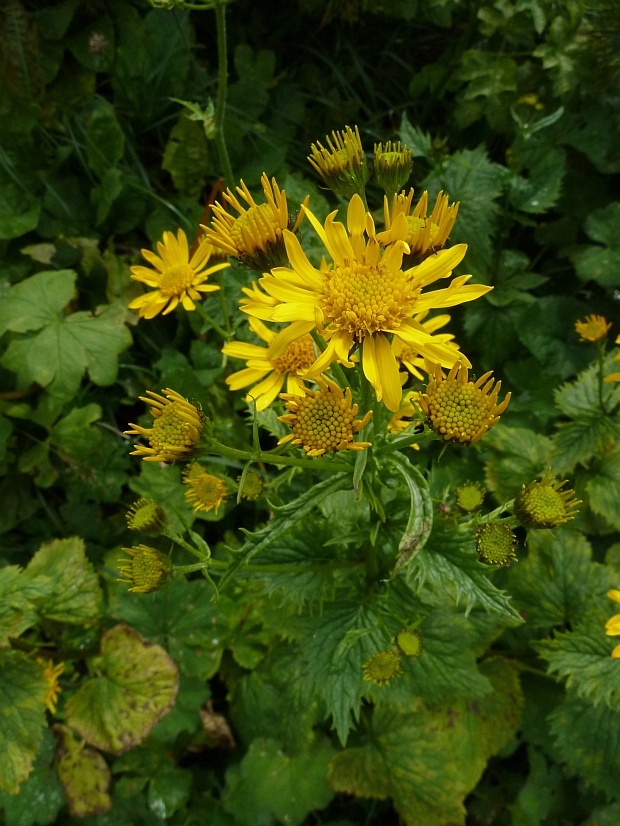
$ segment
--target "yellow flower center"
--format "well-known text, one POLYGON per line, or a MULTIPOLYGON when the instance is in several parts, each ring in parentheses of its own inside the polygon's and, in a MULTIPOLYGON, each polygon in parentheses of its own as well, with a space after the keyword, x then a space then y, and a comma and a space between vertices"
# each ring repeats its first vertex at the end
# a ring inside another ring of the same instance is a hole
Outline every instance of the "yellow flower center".
POLYGON ((175 296, 179 296, 191 286, 196 274, 193 268, 188 264, 181 264, 164 270, 160 277, 159 288, 163 296, 168 297, 175 296))
POLYGON ((222 479, 207 473, 188 479, 188 483, 191 489, 186 493, 188 500, 192 501, 195 510, 201 510, 208 511, 215 508, 217 510, 222 502, 226 499, 228 490, 226 484, 222 479))
MULTIPOLYGON (((414 216, 408 216, 407 221, 409 231, 405 240, 410 245, 415 244, 417 237, 422 230, 424 230, 427 224, 427 219, 414 216)), ((434 240, 438 235, 440 227, 436 223, 431 223, 430 236, 431 245, 434 240)))
POLYGON ((500 565, 508 564, 511 560, 517 560, 514 551, 515 537, 508 525, 501 523, 489 523, 480 528, 477 535, 477 551, 482 560, 491 564, 500 565))
POLYGON ((151 432, 148 437, 150 446, 158 452, 167 447, 187 447, 195 444, 189 425, 183 418, 177 402, 173 402, 162 408, 160 416, 154 420, 151 432))
POLYGON ((271 361, 274 369, 283 372, 289 372, 295 374, 308 368, 314 361, 316 357, 314 352, 313 341, 310 335, 306 335, 290 344, 283 355, 271 361))
POLYGON ((370 265, 352 261, 348 266, 338 266, 325 275, 325 283, 320 305, 328 321, 333 321, 336 327, 350 333, 359 344, 366 335, 381 331, 390 331, 398 328, 403 320, 411 316, 419 291, 412 287, 409 277, 401 270, 393 271, 381 262, 370 265))
POLYGON ((423 645, 421 636, 417 631, 413 630, 404 629, 397 633, 396 641, 399 648, 407 657, 417 657, 421 654, 423 645))
POLYGON ((564 500, 561 494, 550 485, 536 485, 532 489, 524 491, 522 506, 527 515, 533 522, 543 524, 560 524, 566 519, 566 509, 564 500))
POLYGON ((446 381, 438 385, 432 396, 428 396, 429 417, 434 429, 448 439, 454 439, 464 442, 471 442, 479 431, 490 418, 494 407, 494 398, 484 394, 470 382, 465 383, 446 381))
POLYGON ((230 228, 230 235, 237 249, 247 254, 251 254, 257 249, 262 249, 261 237, 265 236, 265 228, 272 228, 279 238, 282 232, 277 217, 269 204, 265 203, 248 208, 238 217, 230 228), (253 241, 248 249, 248 234, 253 241))
POLYGON ((364 680, 371 682, 377 685, 382 685, 386 684, 395 677, 402 673, 401 659, 397 653, 393 651, 381 651, 371 657, 363 666, 364 674, 364 680))
POLYGON ((300 440, 306 450, 338 450, 339 446, 352 440, 354 432, 353 428, 354 414, 346 399, 340 399, 336 394, 328 393, 318 393, 298 398, 296 418, 292 425, 294 438, 300 440))

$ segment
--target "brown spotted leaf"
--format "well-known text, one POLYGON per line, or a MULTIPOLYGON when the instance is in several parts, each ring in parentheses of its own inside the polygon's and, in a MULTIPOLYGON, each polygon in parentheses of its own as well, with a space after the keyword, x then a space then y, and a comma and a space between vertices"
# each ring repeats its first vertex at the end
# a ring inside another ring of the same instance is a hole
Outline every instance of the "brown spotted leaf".
POLYGON ((56 748, 57 773, 63 788, 71 814, 76 817, 91 816, 108 811, 112 805, 109 793, 111 774, 109 767, 100 753, 81 744, 76 740, 68 727, 58 724, 52 728, 57 741, 56 748))
POLYGON ((178 670, 175 663, 161 646, 148 643, 138 632, 124 624, 119 624, 102 635, 101 657, 97 659, 96 667, 100 675, 84 683, 66 705, 66 720, 87 742, 104 751, 121 754, 145 739, 155 725, 174 706, 178 689, 178 670))

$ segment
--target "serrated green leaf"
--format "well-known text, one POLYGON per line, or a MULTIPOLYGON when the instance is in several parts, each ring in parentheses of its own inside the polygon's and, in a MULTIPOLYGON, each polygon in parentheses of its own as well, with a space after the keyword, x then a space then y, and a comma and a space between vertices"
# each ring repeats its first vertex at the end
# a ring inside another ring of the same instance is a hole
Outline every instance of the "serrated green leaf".
POLYGON ((528 157, 528 176, 515 175, 511 180, 510 193, 511 203, 518 209, 531 214, 540 214, 547 211, 556 204, 560 196, 563 179, 566 172, 566 159, 565 152, 561 149, 550 147, 546 145, 538 150, 535 155, 528 157))
POLYGON ((0 717, 0 790, 13 795, 18 793, 20 785, 29 775, 39 748, 45 724, 45 707, 44 702, 47 690, 47 684, 40 666, 20 651, 0 651, 0 706, 2 710, 0 717))
POLYGON ((204 186, 208 165, 209 156, 205 131, 201 124, 183 114, 171 131, 164 153, 162 168, 169 172, 177 190, 191 197, 197 197, 204 186))
MULTIPOLYGON (((607 411, 613 411, 620 402, 620 386, 610 383, 605 383, 599 389, 599 368, 597 363, 593 363, 587 369, 580 373, 575 381, 563 384, 554 391, 554 398, 557 406, 565 416, 574 419, 601 418, 601 403, 607 411)), ((603 365, 604 375, 613 372, 614 368, 613 354, 609 354, 603 365)))
POLYGON ((485 476, 486 485, 494 492, 497 501, 503 503, 515 497, 523 484, 527 485, 548 468, 551 454, 551 439, 526 428, 512 428, 499 424, 484 437, 484 447, 492 449, 494 456, 486 463, 485 476))
POLYGON ((103 595, 94 568, 87 559, 83 540, 77 536, 68 539, 56 540, 42 546, 31 559, 24 573, 24 577, 34 584, 41 577, 48 577, 50 581, 50 592, 40 603, 38 609, 39 615, 47 619, 79 625, 97 619, 102 613, 103 595))
POLYGON ((76 277, 76 273, 71 270, 41 272, 13 286, 3 296, 0 305, 0 335, 9 330, 20 333, 41 329, 55 320, 57 316, 66 306, 73 296, 76 277))
POLYGON ((548 374, 564 379, 579 371, 589 362, 590 358, 575 334, 574 323, 583 311, 583 306, 575 299, 559 295, 542 297, 525 310, 518 328, 519 339, 537 359, 548 374))
POLYGON ((389 578, 394 579, 404 566, 408 566, 413 558, 423 549, 431 533, 433 522, 433 505, 429 489, 428 483, 420 471, 402 454, 396 453, 393 457, 393 462, 403 476, 409 492, 411 504, 408 521, 398 546, 398 557, 389 578))
POLYGON ((3 180, 0 189, 0 240, 7 240, 20 237, 36 228, 41 214, 41 204, 26 193, 22 187, 2 176, 3 180))
POLYGON ((402 117, 398 135, 401 142, 405 144, 412 153, 412 157, 428 157, 431 150, 432 144, 431 136, 409 122, 405 112, 402 117))
POLYGON ((138 632, 124 624, 119 624, 103 634, 101 642, 101 656, 97 661, 101 676, 87 680, 69 700, 65 707, 66 720, 87 742, 104 751, 121 754, 144 740, 155 725, 174 705, 178 688, 178 669, 174 662, 161 646, 149 644, 138 632))
POLYGON ((235 817, 235 822, 242 826, 271 826, 275 819, 295 826, 299 826, 312 810, 325 808, 334 794, 328 786, 326 778, 329 761, 333 754, 331 747, 323 743, 314 744, 307 752, 291 757, 283 753, 275 741, 268 739, 259 739, 252 743, 241 764, 228 768, 226 790, 223 801, 224 809, 235 817))
POLYGON ((178 735, 183 732, 193 734, 200 726, 200 719, 199 710, 210 697, 210 690, 204 680, 180 673, 179 689, 174 708, 155 726, 150 735, 150 739, 162 743, 173 743, 178 735))
POLYGON ((62 785, 71 814, 75 817, 93 816, 108 811, 112 804, 109 792, 111 776, 110 770, 101 754, 93 749, 86 747, 74 738, 73 734, 67 726, 56 724, 52 729, 57 740, 56 755, 58 777, 62 785))
POLYGON ((27 578, 18 566, 13 565, 0 568, 0 647, 8 646, 9 638, 18 637, 25 631, 37 623, 39 618, 37 610, 37 605, 51 594, 52 588, 51 581, 47 577, 27 578))
POLYGON ((534 747, 528 746, 527 754, 530 771, 525 784, 520 791, 513 806, 511 806, 512 818, 512 826, 540 826, 551 812, 555 800, 564 779, 560 767, 547 761, 543 753, 534 747))
POLYGON ((552 437, 552 449, 551 466, 554 473, 558 475, 564 475, 570 472, 578 465, 587 465, 594 455, 600 454, 604 455, 607 450, 615 445, 620 435, 620 419, 595 415, 588 419, 579 419, 557 425, 558 429, 552 437))
POLYGON ((620 500, 620 450, 616 449, 615 451, 605 454, 594 466, 595 475, 590 478, 586 484, 586 489, 589 500, 589 506, 593 512, 603 517, 608 524, 617 530, 620 530, 620 510, 619 506, 620 500))
POLYGON ((605 207, 595 211, 588 216, 585 223, 585 230, 587 234, 592 240, 600 243, 615 249, 620 249, 620 202, 612 202, 605 207))
POLYGON ((54 822, 59 811, 65 803, 65 797, 53 764, 55 744, 49 729, 44 729, 40 746, 31 772, 20 788, 19 795, 10 795, 5 792, 0 792, 0 807, 4 812, 6 826, 34 826, 34 824, 48 824, 54 822))
POLYGON ((592 560, 592 548, 583 535, 564 527, 548 531, 530 531, 528 538, 528 558, 509 571, 509 589, 519 610, 525 613, 529 627, 540 629, 547 629, 581 621, 598 599, 604 604, 607 590, 614 586, 615 578, 611 569, 592 560))

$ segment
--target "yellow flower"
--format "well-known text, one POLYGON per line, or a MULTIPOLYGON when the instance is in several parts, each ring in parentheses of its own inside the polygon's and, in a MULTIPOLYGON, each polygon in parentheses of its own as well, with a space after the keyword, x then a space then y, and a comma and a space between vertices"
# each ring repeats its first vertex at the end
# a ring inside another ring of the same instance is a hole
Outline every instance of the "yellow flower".
MULTIPOLYGON (((616 615, 609 619, 606 624, 606 634, 609 636, 620 636, 620 615, 616 615)), ((620 590, 613 589, 607 592, 608 597, 618 604, 620 604, 620 590)), ((620 658, 620 644, 613 649, 611 656, 613 658, 620 658)))
MULTIPOLYGON (((421 394, 417 391, 411 390, 406 392, 401 402, 401 406, 398 412, 394 413, 387 427, 387 430, 398 434, 407 429, 412 423, 412 418, 416 415, 420 416, 421 412, 417 402, 421 394)), ((413 444, 412 449, 420 450, 419 445, 413 444)))
MULTIPOLYGON (((604 377, 604 381, 609 383, 614 382, 620 382, 620 372, 617 372, 604 377)), ((614 361, 620 361, 620 352, 618 352, 614 358, 614 361)), ((616 345, 620 345, 620 335, 616 338, 615 343, 616 345)))
POLYGON ((397 652, 393 651, 380 651, 372 656, 363 666, 364 675, 363 679, 376 685, 384 685, 388 683, 395 677, 402 673, 402 664, 401 659, 397 652))
POLYGON ((421 634, 415 630, 409 629, 401 629, 396 636, 396 643, 401 652, 406 656, 412 658, 417 658, 422 653, 423 647, 423 643, 421 634))
POLYGON ((347 125, 342 132, 332 132, 332 138, 326 135, 327 149, 319 142, 311 145, 311 155, 307 157, 313 167, 335 194, 345 198, 351 198, 354 194, 362 192, 369 178, 370 173, 357 126, 354 131, 347 125))
MULTIPOLYGON (((246 396, 247 403, 255 401, 257 411, 265 410, 275 399, 280 392, 286 378, 288 394, 303 395, 303 385, 298 377, 315 362, 316 356, 311 336, 307 334, 291 342, 283 353, 274 359, 270 355, 270 349, 246 342, 230 342, 221 351, 228 356, 246 360, 248 367, 225 378, 232 392, 254 383, 258 382, 246 396)), ((276 333, 266 327, 262 322, 255 318, 250 318, 249 325, 253 332, 269 345, 276 339, 276 333)))
POLYGON ((609 329, 611 328, 612 324, 607 322, 604 316, 591 314, 587 316, 585 321, 578 320, 575 324, 575 330, 580 336, 580 342, 595 342, 605 338, 609 329))
POLYGON ((467 444, 475 443, 492 427, 496 424, 510 401, 511 393, 507 393, 503 401, 498 405, 498 395, 501 388, 501 382, 494 383, 489 370, 475 382, 468 380, 468 369, 461 364, 455 364, 446 379, 438 365, 428 364, 428 372, 431 377, 425 393, 421 395, 418 403, 426 415, 429 425, 445 439, 467 444))
POLYGON ((162 509, 154 500, 142 498, 132 504, 126 515, 127 521, 128 529, 134 531, 156 534, 161 532, 165 526, 166 518, 162 509))
POLYGON ((130 559, 120 559, 119 572, 124 576, 118 581, 131 585, 130 592, 146 594, 159 589, 169 577, 172 571, 172 565, 168 557, 150 546, 141 544, 131 548, 123 548, 122 550, 130 555, 130 559))
POLYGON ((259 281, 268 299, 262 304, 260 290, 254 290, 251 304, 241 308, 250 315, 278 322, 294 322, 276 336, 270 347, 272 358, 282 355, 291 341, 298 339, 317 327, 328 343, 326 349, 306 373, 305 378, 312 378, 323 372, 336 360, 351 368, 350 350, 362 344, 362 367, 377 396, 393 412, 398 412, 401 396, 401 384, 397 362, 388 337, 392 333, 427 358, 449 367, 453 365, 458 355, 454 347, 430 335, 414 317, 429 309, 453 306, 480 297, 492 288, 480 285, 468 285, 469 275, 457 277, 444 289, 423 293, 425 286, 450 276, 452 270, 463 258, 467 246, 461 245, 440 252, 418 266, 403 270, 401 266, 406 243, 399 238, 382 250, 376 236, 372 216, 365 211, 361 198, 356 195, 350 201, 347 214, 348 232, 342 224, 334 220, 336 211, 328 215, 323 228, 309 209, 304 210, 332 258, 333 266, 330 270, 317 269, 310 263, 294 233, 283 231, 291 268, 276 268, 259 281))
POLYGON ((142 445, 134 445, 135 449, 130 455, 142 456, 145 461, 164 462, 172 462, 178 459, 190 457, 200 440, 202 429, 202 415, 198 409, 174 390, 167 388, 162 391, 163 396, 147 390, 147 397, 139 398, 151 406, 150 412, 154 419, 152 427, 148 429, 130 422, 131 430, 125 431, 125 435, 139 435, 148 437, 149 447, 142 445))
POLYGON ((47 690, 44 700, 44 704, 52 714, 56 714, 58 696, 62 690, 57 682, 59 677, 63 672, 66 665, 62 662, 54 666, 53 660, 38 657, 36 661, 43 669, 43 675, 47 683, 47 690))
POLYGON ((486 492, 484 487, 477 481, 472 482, 468 481, 456 488, 456 504, 464 513, 473 513, 482 506, 486 492))
MULTIPOLYGON (((393 351, 399 365, 406 368, 410 373, 420 380, 424 379, 421 369, 426 371, 426 361, 415 346, 404 343, 401 338, 394 337, 392 344, 393 351)), ((428 315, 428 311, 416 315, 413 320, 421 324, 424 330, 431 335, 437 330, 443 327, 450 322, 451 318, 448 314, 439 315, 426 321, 422 320, 428 315)), ((455 356, 458 357, 459 345, 451 340, 455 337, 450 334, 443 334, 433 337, 435 341, 446 344, 455 351, 455 356)))
POLYGON ((201 511, 208 512, 214 508, 216 515, 221 504, 227 499, 228 489, 224 480, 208 473, 198 464, 193 464, 185 474, 184 483, 188 488, 185 493, 186 498, 196 512, 201 511))
POLYGON ((249 267, 261 273, 273 267, 288 264, 283 239, 283 230, 291 230, 295 234, 304 215, 301 211, 294 225, 288 212, 286 192, 280 190, 274 177, 270 183, 267 175, 263 173, 261 180, 266 202, 257 204, 244 182, 236 190, 247 206, 242 203, 229 188, 223 194, 224 200, 239 213, 237 217, 233 216, 217 201, 213 208, 214 216, 211 227, 204 227, 209 242, 229 255, 240 260, 249 267))
POLYGON ((285 406, 290 412, 278 418, 292 428, 292 433, 279 440, 278 444, 290 442, 295 445, 301 445, 308 456, 319 456, 329 451, 352 450, 361 450, 371 446, 369 442, 354 442, 352 437, 366 426, 372 416, 371 411, 367 412, 362 420, 355 420, 358 410, 358 404, 351 405, 352 399, 350 387, 343 393, 336 383, 327 378, 317 380, 319 390, 312 390, 302 385, 304 395, 281 394, 281 398, 287 401, 285 406))
POLYGON ((227 262, 219 263, 206 269, 212 252, 212 247, 206 240, 202 241, 190 259, 187 238, 183 230, 179 229, 176 238, 172 232, 164 232, 163 241, 157 244, 159 256, 149 250, 143 249, 141 254, 153 265, 153 269, 142 266, 131 266, 132 278, 156 289, 144 294, 135 299, 129 304, 129 308, 138 310, 140 317, 151 319, 159 313, 166 314, 172 312, 180 302, 187 311, 195 310, 194 300, 202 300, 201 293, 218 290, 220 286, 204 283, 208 276, 227 267, 227 262))
POLYGON ((375 145, 373 169, 375 179, 388 195, 392 196, 407 183, 412 169, 412 152, 405 145, 401 146, 400 141, 393 144, 390 140, 384 146, 380 143, 375 145))
POLYGON ((506 523, 487 523, 476 530, 476 550, 482 561, 495 565, 508 565, 512 561, 518 561, 513 549, 517 538, 506 523))
POLYGON ((549 470, 540 482, 534 481, 527 486, 523 485, 521 491, 515 499, 514 512, 523 526, 535 528, 552 528, 572 520, 577 513, 576 506, 582 502, 574 498, 574 490, 560 490, 568 481, 555 482, 549 470))
POLYGON ((411 188, 407 195, 403 192, 393 197, 391 209, 386 196, 384 200, 384 209, 385 231, 378 234, 377 238, 381 244, 389 244, 401 238, 409 245, 409 252, 403 259, 406 266, 412 266, 444 247, 457 217, 459 202, 449 205, 449 198, 440 191, 431 215, 427 218, 428 200, 428 191, 424 192, 420 200, 411 213, 411 205, 414 192, 411 188))

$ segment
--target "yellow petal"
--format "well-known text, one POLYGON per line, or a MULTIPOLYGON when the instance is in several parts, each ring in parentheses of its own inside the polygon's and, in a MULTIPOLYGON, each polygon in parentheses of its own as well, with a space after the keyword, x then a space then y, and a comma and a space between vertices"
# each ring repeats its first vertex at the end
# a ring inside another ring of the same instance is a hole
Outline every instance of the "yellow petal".
POLYGON ((268 316, 260 315, 256 312, 250 313, 261 318, 278 322, 292 322, 301 321, 308 322, 312 321, 312 325, 310 329, 313 329, 315 325, 315 319, 314 304, 310 301, 302 303, 301 302, 293 303, 289 303, 277 305, 268 316))
POLYGON ((246 360, 249 359, 265 358, 267 355, 267 349, 250 343, 234 341, 225 345, 222 349, 223 354, 233 357, 246 360))
POLYGON ((284 230, 283 235, 287 253, 292 269, 302 277, 313 290, 322 290, 324 278, 322 273, 314 268, 307 258, 303 250, 297 237, 293 233, 288 230, 284 230))
POLYGON ((235 391, 247 386, 255 382, 260 381, 265 377, 267 371, 250 368, 246 368, 232 374, 226 378, 226 383, 228 384, 231 391, 235 391))
POLYGON ((362 235, 366 228, 366 211, 361 197, 356 192, 352 197, 349 203, 347 211, 347 226, 348 230, 351 235, 362 235))
POLYGON ((419 265, 411 270, 415 285, 425 286, 441 278, 449 277, 452 271, 463 259, 467 250, 467 244, 458 244, 453 247, 442 250, 432 255, 419 265))
POLYGON ((379 379, 377 362, 375 348, 375 341, 372 336, 368 336, 364 339, 362 351, 362 365, 364 374, 375 390, 377 401, 382 401, 382 386, 379 379))
POLYGON ((402 390, 397 362, 388 340, 386 336, 380 333, 375 336, 375 355, 378 368, 378 373, 383 391, 383 399, 387 408, 393 412, 399 412, 402 390))
POLYGON ((246 401, 249 403, 256 402, 256 409, 259 411, 266 409, 275 399, 280 391, 284 382, 284 374, 274 370, 265 379, 250 390, 246 396, 246 401))
POLYGON ((272 340, 268 349, 268 358, 273 359, 277 358, 283 355, 290 344, 310 332, 314 327, 314 319, 312 322, 306 321, 295 321, 286 328, 277 333, 272 340))
POLYGON ((612 600, 617 603, 620 604, 620 590, 618 590, 612 589, 607 592, 607 596, 612 600))
POLYGON ((612 658, 620 658, 620 645, 618 645, 612 650, 611 655, 612 658))
POLYGON ((350 261, 355 258, 355 254, 350 242, 349 237, 343 224, 334 220, 334 216, 338 213, 334 212, 327 216, 325 223, 325 231, 329 241, 329 250, 335 263, 343 265, 346 259, 350 261))
POLYGON ((276 333, 265 325, 262 322, 255 318, 250 318, 248 323, 251 330, 259 337, 269 345, 275 337, 276 333))

